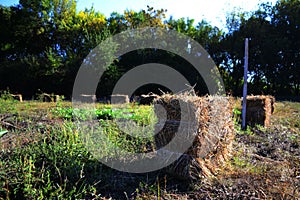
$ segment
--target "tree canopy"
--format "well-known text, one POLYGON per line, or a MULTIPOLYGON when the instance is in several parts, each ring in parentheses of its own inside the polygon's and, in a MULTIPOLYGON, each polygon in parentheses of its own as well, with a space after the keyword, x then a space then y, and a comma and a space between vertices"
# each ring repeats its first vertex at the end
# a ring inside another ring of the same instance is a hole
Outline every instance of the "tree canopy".
MULTIPOLYGON (((201 44, 208 52, 216 63, 224 81, 226 90, 238 96, 242 94, 243 74, 244 42, 245 38, 250 38, 249 65, 249 89, 251 94, 270 94, 278 96, 300 96, 300 90, 300 2, 296 0, 280 0, 273 6, 266 4, 260 5, 258 10, 250 13, 232 13, 227 16, 227 30, 222 30, 209 24, 204 20, 196 24, 193 19, 180 19, 166 18, 166 9, 157 10, 149 6, 143 10, 137 11, 127 10, 122 13, 112 13, 108 18, 93 8, 80 11, 76 11, 76 0, 20 0, 19 5, 8 7, 0 6, 0 90, 8 88, 12 91, 21 93, 29 97, 36 93, 39 89, 45 92, 63 94, 67 96, 71 95, 73 83, 77 72, 85 57, 102 41, 113 35, 129 29, 148 27, 158 27, 170 30, 175 30, 192 38, 201 44)), ((180 57, 163 51, 154 51, 150 49, 146 49, 139 51, 134 51, 122 56, 122 60, 115 60, 106 71, 101 81, 99 96, 108 95, 116 82, 125 72, 138 65, 153 62, 165 64, 173 67, 187 77, 192 83, 197 83, 200 94, 204 94, 208 91, 200 91, 203 84, 199 75, 194 75, 192 67, 180 57)), ((158 89, 153 86, 138 91, 143 93, 158 89)))

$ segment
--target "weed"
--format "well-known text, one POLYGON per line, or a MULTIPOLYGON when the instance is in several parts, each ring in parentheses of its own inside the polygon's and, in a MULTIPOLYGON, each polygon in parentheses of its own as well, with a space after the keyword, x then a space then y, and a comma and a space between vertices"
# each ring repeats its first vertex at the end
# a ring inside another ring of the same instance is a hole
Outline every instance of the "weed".
POLYGON ((0 196, 6 196, 13 199, 37 199, 52 198, 63 199, 72 197, 83 198, 87 195, 95 192, 94 184, 89 184, 89 179, 85 178, 88 172, 90 174, 89 168, 94 168, 91 155, 87 152, 83 145, 80 141, 77 134, 74 134, 74 126, 70 123, 66 123, 62 127, 56 126, 49 128, 48 127, 49 135, 43 138, 38 142, 16 149, 8 156, 3 151, 1 155, 0 172, 6 172, 2 174, 0 178, 0 183, 5 189, 0 190, 0 196))
POLYGON ((115 118, 115 113, 111 110, 113 109, 102 109, 100 110, 96 110, 95 113, 97 117, 97 119, 110 120, 114 118, 115 118))
POLYGON ((0 112, 2 116, 14 114, 12 118, 7 118, 8 122, 16 126, 15 130, 0 129, 7 132, 0 139, 3 143, 10 139, 20 140, 18 145, 11 143, 5 148, 0 150, 0 199, 99 199, 104 197, 147 199, 204 199, 208 197, 216 199, 241 199, 245 198, 266 199, 275 199, 296 198, 299 194, 299 143, 299 118, 300 108, 299 103, 282 102, 277 103, 271 127, 267 128, 258 126, 242 131, 239 122, 239 108, 233 112, 236 119, 236 137, 234 145, 234 155, 226 170, 218 175, 218 182, 209 182, 205 179, 191 187, 183 186, 182 182, 170 177, 163 179, 157 175, 163 172, 157 172, 151 177, 140 178, 139 176, 115 171, 101 164, 98 159, 106 159, 116 156, 115 147, 122 149, 118 156, 123 156, 130 152, 146 152, 154 150, 153 130, 156 119, 153 109, 149 106, 138 106, 133 104, 119 105, 112 105, 96 104, 96 109, 74 109, 70 102, 44 103, 35 101, 19 103, 12 100, 0 99, 0 112))
POLYGON ((12 101, 14 100, 12 95, 11 94, 9 89, 5 90, 0 91, 0 98, 1 100, 12 101))

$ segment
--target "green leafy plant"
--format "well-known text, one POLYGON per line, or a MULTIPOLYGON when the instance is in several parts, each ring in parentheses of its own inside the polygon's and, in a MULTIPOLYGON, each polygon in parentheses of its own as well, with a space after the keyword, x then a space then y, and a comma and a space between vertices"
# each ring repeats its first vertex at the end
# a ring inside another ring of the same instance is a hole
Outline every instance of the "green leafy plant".
POLYGON ((0 99, 6 101, 13 101, 14 100, 11 94, 9 89, 5 90, 0 91, 0 99))
POLYGON ((95 113, 97 117, 97 119, 111 120, 112 119, 116 116, 112 109, 97 109, 95 112, 95 113))
POLYGON ((240 123, 241 121, 241 117, 242 113, 240 109, 236 107, 234 107, 233 110, 233 114, 235 122, 236 123, 240 123))
POLYGON ((9 132, 6 130, 4 130, 0 128, 0 138, 7 133, 9 132))
POLYGON ((74 129, 74 125, 70 122, 66 122, 63 126, 57 125, 47 128, 50 134, 36 142, 13 150, 8 157, 3 151, 1 155, 0 165, 0 185, 3 186, 0 190, 0 197, 6 196, 9 199, 47 199, 51 198, 58 199, 81 198, 85 198, 90 195, 91 197, 96 191, 94 185, 96 180, 95 177, 101 177, 96 169, 102 167, 100 163, 94 162, 92 157, 85 149, 74 129))
POLYGON ((72 107, 64 108, 57 106, 59 107, 57 107, 53 109, 52 108, 52 113, 57 117, 70 120, 71 118, 72 120, 73 109, 72 107))

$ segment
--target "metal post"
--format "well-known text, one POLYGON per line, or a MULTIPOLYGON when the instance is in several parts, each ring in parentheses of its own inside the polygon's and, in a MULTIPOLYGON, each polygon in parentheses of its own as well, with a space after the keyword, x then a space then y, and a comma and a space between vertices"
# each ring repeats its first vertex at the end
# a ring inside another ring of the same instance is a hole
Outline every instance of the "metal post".
POLYGON ((246 38, 245 43, 245 50, 244 67, 244 78, 243 93, 243 97, 242 114, 242 129, 245 130, 246 130, 246 110, 247 94, 247 83, 248 75, 247 77, 248 71, 248 52, 249 44, 249 40, 250 39, 246 38))

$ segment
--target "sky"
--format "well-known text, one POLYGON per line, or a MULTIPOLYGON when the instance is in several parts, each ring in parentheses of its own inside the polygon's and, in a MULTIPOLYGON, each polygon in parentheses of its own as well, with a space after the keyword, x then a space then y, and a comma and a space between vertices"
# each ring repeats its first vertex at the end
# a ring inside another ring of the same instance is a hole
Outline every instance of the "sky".
MULTIPOLYGON (((100 12, 107 17, 109 17, 111 13, 115 11, 122 14, 124 10, 130 10, 139 11, 143 9, 146 9, 148 5, 157 9, 163 8, 168 10, 167 13, 167 17, 173 16, 173 18, 178 19, 182 17, 191 19, 195 19, 196 23, 204 19, 212 25, 221 28, 225 27, 226 19, 226 14, 231 12, 236 9, 244 11, 253 11, 257 9, 259 4, 265 2, 271 2, 273 6, 277 0, 77 0, 77 10, 83 10, 86 8, 90 8, 93 6, 95 10, 100 12)), ((7 6, 14 5, 18 4, 19 0, 0 0, 0 4, 7 6)))

